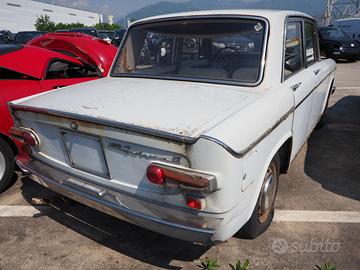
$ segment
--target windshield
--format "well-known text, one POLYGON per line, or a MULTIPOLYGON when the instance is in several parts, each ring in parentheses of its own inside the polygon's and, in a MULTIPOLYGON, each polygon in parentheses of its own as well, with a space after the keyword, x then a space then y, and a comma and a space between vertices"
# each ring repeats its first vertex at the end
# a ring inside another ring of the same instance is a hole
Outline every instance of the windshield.
POLYGON ((254 83, 258 81, 261 73, 261 62, 266 30, 265 24, 262 20, 248 19, 192 19, 167 22, 162 22, 135 26, 129 33, 113 68, 112 76, 148 76, 152 77, 200 80, 208 79, 215 80, 225 80, 237 82, 254 83))
POLYGON ((330 39, 328 40, 337 39, 350 39, 350 37, 343 31, 339 29, 327 29, 329 30, 322 31, 321 34, 322 35, 324 39, 330 39))

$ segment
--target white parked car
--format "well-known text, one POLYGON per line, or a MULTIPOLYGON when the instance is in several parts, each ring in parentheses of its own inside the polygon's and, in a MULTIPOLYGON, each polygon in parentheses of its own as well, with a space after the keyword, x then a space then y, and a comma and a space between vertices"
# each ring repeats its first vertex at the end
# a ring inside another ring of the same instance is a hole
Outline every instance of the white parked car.
POLYGON ((17 164, 35 181, 66 196, 143 227, 169 236, 196 242, 225 241, 238 232, 245 237, 253 238, 264 232, 273 219, 274 205, 280 174, 286 173, 292 161, 316 125, 323 119, 330 94, 334 91, 335 62, 331 60, 320 60, 316 24, 313 18, 303 13, 288 11, 227 10, 183 13, 150 18, 135 22, 129 28, 113 65, 112 71, 108 78, 52 91, 13 102, 9 104, 16 126, 11 132, 28 144, 28 152, 17 156, 17 164))

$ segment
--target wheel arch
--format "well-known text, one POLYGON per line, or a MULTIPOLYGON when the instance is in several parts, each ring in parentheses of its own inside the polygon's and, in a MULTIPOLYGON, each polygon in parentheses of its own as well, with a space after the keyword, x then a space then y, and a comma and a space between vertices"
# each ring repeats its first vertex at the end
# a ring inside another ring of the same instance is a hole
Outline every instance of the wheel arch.
POLYGON ((0 132, 0 140, 2 140, 6 142, 10 147, 12 150, 15 156, 19 152, 18 148, 12 139, 8 136, 3 133, 0 132))
POLYGON ((293 137, 291 136, 283 143, 277 152, 278 154, 279 152, 280 164, 280 174, 286 174, 288 171, 290 167, 291 161, 291 157, 293 141, 293 137))

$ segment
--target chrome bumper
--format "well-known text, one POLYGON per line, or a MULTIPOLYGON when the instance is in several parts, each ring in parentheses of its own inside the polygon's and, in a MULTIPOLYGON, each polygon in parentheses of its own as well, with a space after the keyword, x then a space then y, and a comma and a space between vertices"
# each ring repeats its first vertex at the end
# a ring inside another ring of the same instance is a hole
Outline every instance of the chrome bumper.
POLYGON ((172 207, 138 198, 131 194, 127 194, 120 191, 111 189, 91 183, 65 172, 61 171, 50 166, 39 160, 31 159, 25 155, 20 155, 16 157, 16 161, 21 170, 29 176, 34 181, 52 190, 72 199, 96 209, 149 230, 154 231, 172 237, 197 243, 208 243, 213 241, 212 238, 216 228, 222 219, 210 216, 203 216, 172 207))

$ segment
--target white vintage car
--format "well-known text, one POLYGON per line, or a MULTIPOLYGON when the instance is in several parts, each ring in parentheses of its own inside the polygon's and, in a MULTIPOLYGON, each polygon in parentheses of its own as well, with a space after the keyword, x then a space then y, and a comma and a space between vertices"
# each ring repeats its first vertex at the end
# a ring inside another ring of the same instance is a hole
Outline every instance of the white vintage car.
POLYGON ((315 20, 303 13, 289 11, 225 10, 183 13, 155 17, 137 21, 130 26, 123 41, 108 78, 61 89, 16 101, 9 104, 16 126, 11 133, 27 144, 27 152, 16 156, 17 164, 35 181, 66 196, 140 226, 169 236, 196 242, 225 241, 238 232, 245 237, 253 238, 264 232, 273 219, 274 205, 280 174, 286 173, 292 161, 315 127, 324 117, 329 96, 334 90, 335 64, 333 60, 321 60, 315 20))

